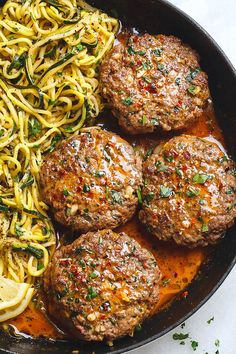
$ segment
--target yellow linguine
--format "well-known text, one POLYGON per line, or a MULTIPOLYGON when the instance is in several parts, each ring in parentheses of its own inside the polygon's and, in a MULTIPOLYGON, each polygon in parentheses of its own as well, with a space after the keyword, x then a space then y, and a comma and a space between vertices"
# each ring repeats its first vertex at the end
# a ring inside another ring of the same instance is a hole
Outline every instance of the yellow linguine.
POLYGON ((76 132, 83 126, 85 121, 96 117, 103 108, 100 95, 98 79, 98 67, 101 60, 113 44, 115 35, 118 29, 118 22, 105 14, 89 8, 77 0, 8 0, 1 10, 0 17, 0 274, 17 282, 33 283, 36 277, 42 276, 55 249, 56 239, 54 228, 48 216, 48 208, 40 197, 38 174, 43 156, 54 149, 60 139, 76 132))

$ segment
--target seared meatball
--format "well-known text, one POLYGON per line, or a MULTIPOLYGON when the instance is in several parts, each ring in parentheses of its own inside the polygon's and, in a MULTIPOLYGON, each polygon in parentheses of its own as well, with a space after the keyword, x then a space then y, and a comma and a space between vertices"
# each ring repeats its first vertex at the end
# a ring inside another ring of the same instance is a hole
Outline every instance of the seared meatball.
POLYGON ((182 129, 187 127, 192 121, 202 113, 203 107, 210 96, 207 76, 200 68, 197 53, 187 45, 182 43, 181 40, 173 36, 168 36, 162 35, 152 36, 148 34, 140 36, 131 36, 126 43, 121 43, 115 47, 109 56, 103 63, 101 67, 101 86, 103 94, 110 104, 114 114, 119 119, 119 123, 123 129, 132 134, 152 132, 158 127, 165 131, 182 129))
POLYGON ((50 265, 45 278, 44 288, 49 297, 49 313, 65 326, 75 337, 85 340, 101 341, 105 339, 110 340, 132 333, 137 325, 148 317, 153 307, 157 303, 159 296, 159 289, 158 284, 160 277, 160 272, 153 255, 124 233, 118 234, 108 230, 103 230, 95 233, 90 232, 82 236, 70 245, 63 247, 56 252, 50 265))
POLYGON ((141 168, 134 154, 133 148, 124 140, 112 133, 104 131, 98 127, 83 129, 80 134, 63 141, 52 154, 47 155, 41 169, 41 180, 42 190, 45 202, 52 206, 55 217, 58 222, 79 231, 84 232, 106 228, 114 228, 121 224, 126 222, 134 214, 137 204, 137 197, 136 193, 139 186, 142 182, 141 168))
POLYGON ((216 143, 192 136, 183 135, 172 139, 161 147, 157 148, 144 164, 143 169, 144 176, 143 199, 143 205, 139 215, 140 220, 147 225, 148 229, 161 240, 175 239, 176 243, 192 247, 213 244, 222 237, 227 228, 232 225, 236 216, 236 181, 234 165, 222 151, 216 143))

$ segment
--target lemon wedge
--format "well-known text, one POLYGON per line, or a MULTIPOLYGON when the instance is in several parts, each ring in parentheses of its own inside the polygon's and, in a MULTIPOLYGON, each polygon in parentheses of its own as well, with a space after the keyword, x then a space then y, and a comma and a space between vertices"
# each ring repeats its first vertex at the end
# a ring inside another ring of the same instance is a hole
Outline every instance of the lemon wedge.
POLYGON ((18 315, 24 311, 30 302, 33 295, 34 289, 30 287, 30 284, 22 283, 17 283, 14 281, 6 278, 0 275, 0 323, 18 315))

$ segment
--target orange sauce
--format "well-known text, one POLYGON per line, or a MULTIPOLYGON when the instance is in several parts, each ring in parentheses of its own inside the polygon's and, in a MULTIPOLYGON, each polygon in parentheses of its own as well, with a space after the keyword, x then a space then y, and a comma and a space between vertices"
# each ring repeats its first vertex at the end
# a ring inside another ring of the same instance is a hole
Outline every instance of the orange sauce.
MULTIPOLYGON (((207 259, 208 249, 198 248, 191 250, 184 247, 179 247, 172 243, 161 242, 146 232, 139 222, 136 215, 133 219, 118 229, 119 232, 124 231, 153 253, 156 258, 162 274, 162 279, 160 285, 160 299, 156 307, 153 312, 159 311, 170 304, 177 294, 187 295, 186 288, 193 280, 196 276, 202 263, 207 259)), ((66 337, 47 317, 45 311, 39 310, 32 304, 26 310, 26 311, 17 317, 8 321, 7 323, 14 326, 19 332, 28 334, 34 337, 42 336, 55 339, 66 337)), ((212 106, 210 105, 194 125, 181 133, 195 135, 201 137, 206 137, 211 136, 219 141, 224 146, 223 136, 217 123, 212 106)), ((157 134, 138 137, 124 137, 141 150, 145 151, 151 147, 155 147, 159 143, 169 139, 174 134, 166 134, 161 136, 157 134)))

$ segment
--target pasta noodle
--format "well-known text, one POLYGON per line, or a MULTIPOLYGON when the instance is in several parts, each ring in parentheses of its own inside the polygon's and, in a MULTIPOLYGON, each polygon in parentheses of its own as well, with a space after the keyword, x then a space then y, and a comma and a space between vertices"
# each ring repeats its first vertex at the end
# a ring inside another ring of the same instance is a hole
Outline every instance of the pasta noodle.
POLYGON ((38 176, 43 155, 53 150, 60 139, 76 132, 87 122, 92 121, 103 108, 100 95, 98 79, 98 68, 100 61, 113 44, 115 34, 118 29, 118 22, 105 14, 86 6, 83 2, 74 0, 8 0, 0 12, 0 182, 0 274, 19 282, 33 283, 35 279, 43 274, 55 249, 56 243, 55 231, 48 215, 48 206, 41 200, 38 176))

